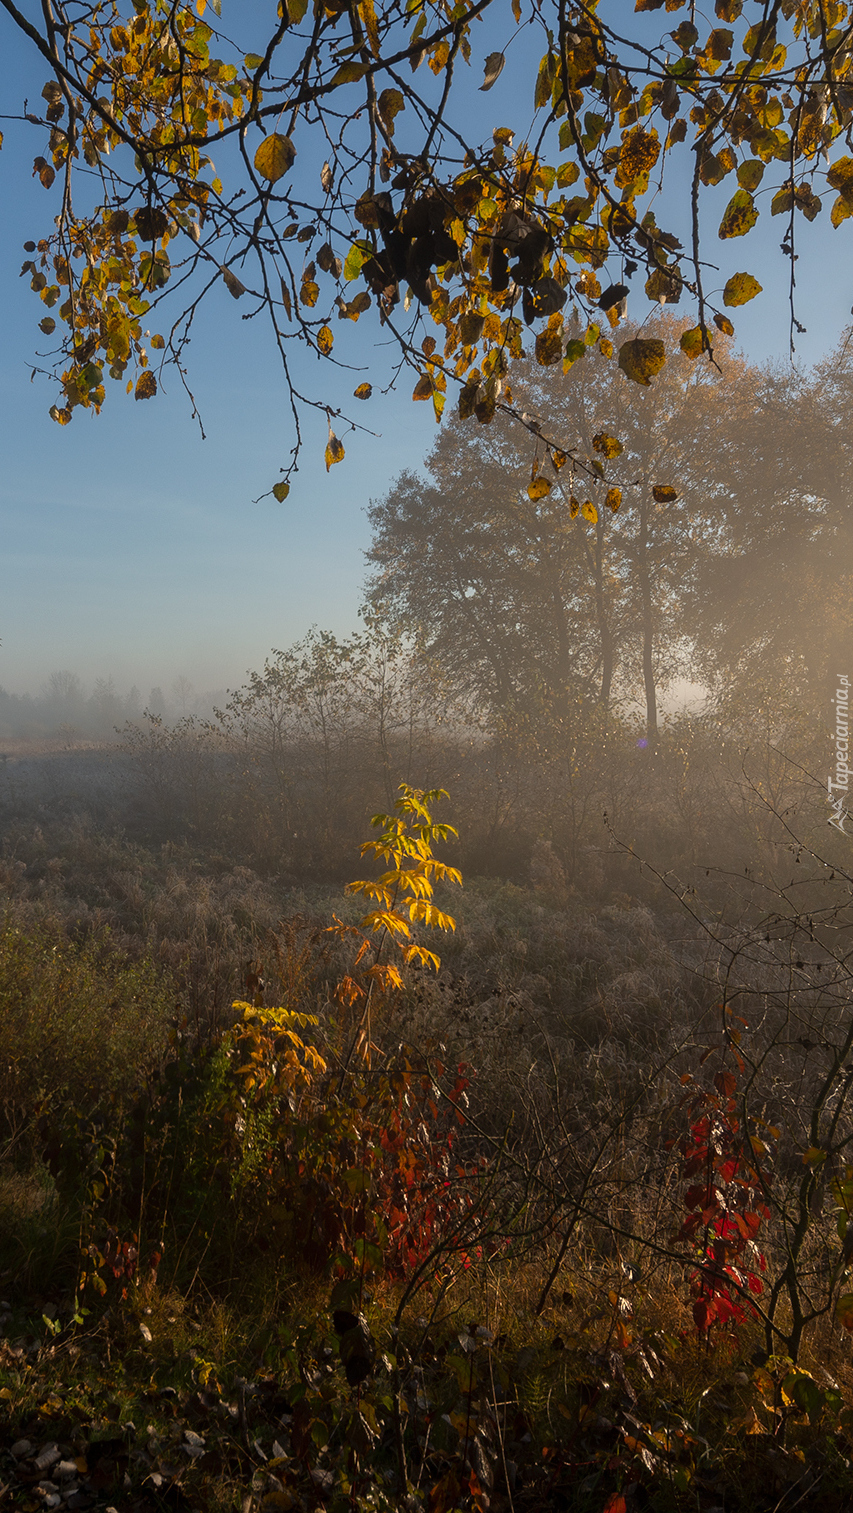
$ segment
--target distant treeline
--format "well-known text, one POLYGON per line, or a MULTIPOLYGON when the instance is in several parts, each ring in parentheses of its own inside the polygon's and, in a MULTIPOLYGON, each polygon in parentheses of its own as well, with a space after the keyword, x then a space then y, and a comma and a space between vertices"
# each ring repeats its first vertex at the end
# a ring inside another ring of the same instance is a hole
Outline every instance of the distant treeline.
POLYGON ((46 740, 72 746, 86 741, 116 741, 126 722, 138 722, 148 714, 167 721, 212 713, 214 705, 220 697, 216 694, 199 695, 186 677, 176 677, 166 694, 160 686, 152 687, 146 698, 135 685, 125 692, 119 691, 111 677, 97 679, 90 690, 73 671, 62 669, 52 673, 37 694, 12 694, 0 685, 0 742, 46 740))

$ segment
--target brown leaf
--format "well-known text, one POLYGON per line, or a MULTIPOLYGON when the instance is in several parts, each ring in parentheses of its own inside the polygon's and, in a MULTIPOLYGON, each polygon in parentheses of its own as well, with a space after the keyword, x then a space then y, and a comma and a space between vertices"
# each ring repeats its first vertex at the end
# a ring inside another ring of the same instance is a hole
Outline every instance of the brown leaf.
POLYGON ((670 503, 674 502, 678 499, 679 495, 678 491, 671 485, 654 485, 652 489, 652 495, 654 500, 659 503, 670 503))
POLYGON ((282 481, 275 484, 272 489, 272 493, 278 502, 282 502, 288 497, 290 490, 290 486, 288 482, 282 481))
POLYGON ((487 91, 491 89, 504 68, 505 62, 505 55, 501 52, 491 52, 485 60, 485 68, 484 81, 479 87, 481 91, 487 91))
POLYGON ((239 299, 242 295, 246 293, 246 289, 240 280, 226 265, 221 265, 221 271, 223 279, 227 289, 234 299, 239 299))
POLYGON ((372 393, 372 385, 366 382, 359 385, 354 391, 354 397, 360 400, 366 400, 370 398, 372 393))

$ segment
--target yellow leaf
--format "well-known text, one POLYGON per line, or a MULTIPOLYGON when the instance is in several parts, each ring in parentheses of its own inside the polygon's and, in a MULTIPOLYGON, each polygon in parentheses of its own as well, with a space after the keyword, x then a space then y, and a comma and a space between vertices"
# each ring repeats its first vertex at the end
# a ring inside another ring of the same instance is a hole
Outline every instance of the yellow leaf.
POLYGON ((727 280, 723 293, 723 301, 726 306, 733 307, 746 303, 762 291, 762 287, 750 273, 737 273, 727 280))
POLYGON ((551 486, 550 482, 540 476, 529 485, 527 490, 529 498, 535 502, 549 494, 551 490, 551 486))
POLYGON ((613 487, 608 490, 606 497, 606 503, 611 510, 615 513, 620 507, 622 499, 622 491, 617 487, 613 487))
POLYGON ((288 482, 281 481, 273 486, 272 493, 278 502, 282 502, 288 497, 290 490, 290 486, 288 482))
POLYGON ((703 351, 703 337, 701 327, 698 325, 685 331, 680 338, 680 348, 691 361, 697 359, 703 351))
POLYGON ((320 330, 317 336, 317 344, 320 351, 325 357, 332 350, 333 342, 333 335, 329 327, 324 325, 320 330))
POLYGON ((657 161, 661 149, 661 145, 656 131, 638 125, 623 133, 620 155, 614 182, 618 188, 623 189, 631 187, 648 175, 657 161))
POLYGON ((366 400, 370 398, 372 393, 372 385, 366 382, 359 385, 354 391, 354 397, 360 400, 366 400))
POLYGON ((581 507, 581 514, 588 522, 595 523, 598 519, 598 513, 596 507, 591 501, 587 500, 581 507))
POLYGON ((146 369, 140 375, 137 381, 135 389, 135 397, 136 401, 148 399, 154 396, 157 391, 157 385, 155 376, 151 371, 146 369))
POLYGON ((758 218, 758 212, 755 207, 751 194, 740 187, 732 197, 724 213, 718 232, 720 239, 729 239, 744 235, 751 230, 758 218))
POLYGON ((714 323, 720 331, 729 336, 734 335, 734 327, 731 321, 725 316, 719 313, 714 315, 714 323))
POLYGON ((325 463, 327 474, 331 466, 343 460, 345 454, 345 450, 341 441, 336 436, 330 429, 329 438, 325 451, 325 463))
POLYGON ((616 438, 602 432, 593 436, 593 449, 608 459, 612 459, 619 456, 624 450, 623 444, 616 438))
POLYGON ((296 154, 296 150, 290 138, 278 133, 273 133, 262 141, 255 154, 254 166, 258 174, 272 183, 277 182, 292 167, 296 154))
POLYGON ((623 343, 619 351, 618 365, 628 379, 644 386, 649 386, 651 378, 657 374, 666 362, 666 350, 662 340, 636 338, 623 343))

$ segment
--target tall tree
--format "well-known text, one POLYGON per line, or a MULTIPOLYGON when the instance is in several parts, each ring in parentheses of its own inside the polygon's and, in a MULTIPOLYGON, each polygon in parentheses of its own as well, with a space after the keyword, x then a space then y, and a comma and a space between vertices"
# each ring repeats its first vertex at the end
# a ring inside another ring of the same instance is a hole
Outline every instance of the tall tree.
POLYGON ((531 363, 516 369, 513 398, 537 433, 560 440, 556 447, 540 439, 534 452, 505 420, 473 433, 459 420, 445 425, 428 460, 426 478, 404 475, 385 499, 372 505, 371 598, 405 626, 420 629, 436 654, 457 664, 494 709, 530 712, 538 703, 565 727, 579 701, 598 701, 606 710, 617 696, 644 700, 649 743, 658 740, 658 692, 688 663, 690 652, 684 609, 698 539, 715 528, 721 436, 734 405, 748 402, 754 381, 746 365, 722 349, 716 366, 696 366, 677 350, 684 323, 662 316, 644 328, 647 337, 677 348, 653 390, 632 384, 592 346, 564 377, 531 363))

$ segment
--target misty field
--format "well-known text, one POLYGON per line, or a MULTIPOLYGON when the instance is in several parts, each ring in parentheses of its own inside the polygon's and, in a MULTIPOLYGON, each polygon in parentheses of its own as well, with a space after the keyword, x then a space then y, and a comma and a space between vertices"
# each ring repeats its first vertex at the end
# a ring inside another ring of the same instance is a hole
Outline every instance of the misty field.
POLYGON ((3 1405, 14 1447, 2 1470, 14 1506, 341 1508, 634 1508, 847 1506, 853 1484, 849 1142, 849 841, 826 823, 826 794, 803 774, 820 754, 756 739, 747 753, 711 712, 671 717, 651 754, 627 715, 564 751, 478 729, 469 706, 432 721, 435 688, 409 655, 385 662, 377 704, 377 654, 331 658, 327 639, 321 671, 304 654, 299 694, 271 669, 232 700, 229 720, 132 723, 113 744, 9 752, 0 779, 3 915, 0 937, 0 1269, 3 1405), (393 785, 396 777, 450 786, 450 799, 393 785))

